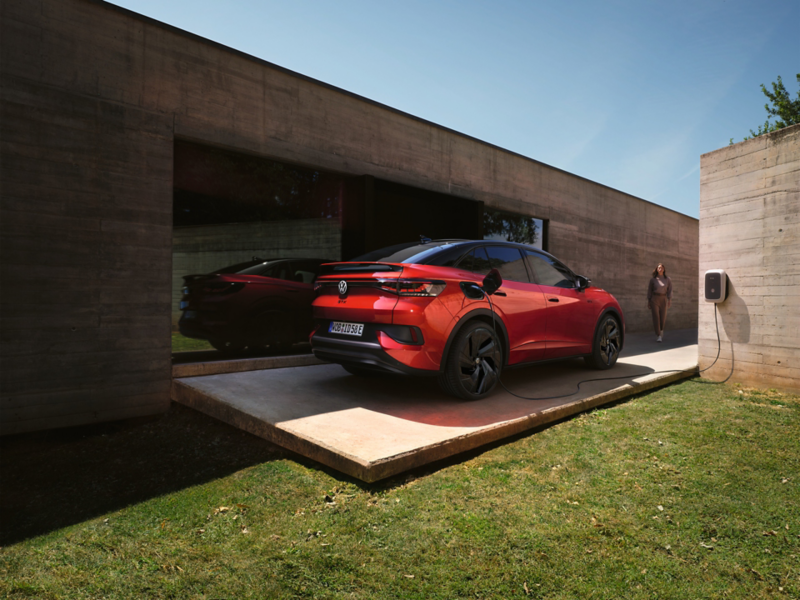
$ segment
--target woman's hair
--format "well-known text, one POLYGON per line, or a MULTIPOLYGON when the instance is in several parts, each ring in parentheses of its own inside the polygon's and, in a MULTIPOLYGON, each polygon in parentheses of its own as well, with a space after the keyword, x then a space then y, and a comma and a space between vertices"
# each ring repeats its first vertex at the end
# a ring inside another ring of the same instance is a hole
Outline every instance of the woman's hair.
POLYGON ((667 276, 666 267, 662 264, 664 263, 659 263, 654 270, 652 276, 654 278, 658 276, 658 266, 662 266, 664 270, 663 276, 664 274, 665 278, 667 276))

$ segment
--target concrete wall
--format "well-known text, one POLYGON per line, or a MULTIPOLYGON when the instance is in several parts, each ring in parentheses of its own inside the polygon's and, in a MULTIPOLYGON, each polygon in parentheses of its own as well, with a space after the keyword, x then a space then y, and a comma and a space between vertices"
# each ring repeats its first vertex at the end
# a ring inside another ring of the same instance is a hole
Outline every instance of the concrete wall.
MULTIPOLYGON (((800 391, 800 124, 703 155, 701 159, 700 234, 700 278, 709 269, 725 269, 729 279, 729 297, 718 306, 719 331, 722 343, 720 360, 703 375, 719 381, 727 377, 733 368, 732 381, 758 386, 800 391)), ((704 301, 702 280, 699 286, 699 356, 701 369, 710 366, 717 354, 718 346, 713 305, 704 301)))
MULTIPOLYGON (((170 301, 171 219, 172 121, 168 116, 14 78, 9 86, 4 76, 0 124, 2 174, 0 220, 0 432, 9 433, 151 414, 168 408, 171 382, 169 315, 163 308, 170 301)), ((4 47, 3 68, 11 61, 4 47)), ((3 45, 7 43, 4 18, 3 45)))
POLYGON ((273 222, 240 223, 209 226, 196 226, 175 228, 173 232, 172 291, 172 326, 175 331, 181 314, 179 306, 182 293, 184 275, 209 273, 218 268, 250 260, 254 255, 263 258, 320 258, 334 261, 340 259, 341 241, 341 232, 338 219, 304 219, 273 222))
POLYGON ((146 414, 165 408, 169 403, 171 284, 171 201, 172 145, 175 137, 342 174, 364 175, 484 202, 487 206, 549 220, 550 250, 577 271, 617 295, 627 314, 629 332, 650 328, 644 298, 648 275, 658 261, 666 262, 676 287, 669 327, 694 327, 697 277, 697 221, 693 219, 342 91, 105 3, 88 0, 6 0, 1 3, 2 101, 2 278, 2 300, 0 433, 11 433, 146 414))

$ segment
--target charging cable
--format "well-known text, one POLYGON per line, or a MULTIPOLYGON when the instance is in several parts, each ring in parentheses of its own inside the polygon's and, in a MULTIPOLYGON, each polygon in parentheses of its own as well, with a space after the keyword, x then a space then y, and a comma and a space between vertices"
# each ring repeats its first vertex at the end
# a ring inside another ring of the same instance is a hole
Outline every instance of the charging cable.
MULTIPOLYGON (((718 345, 718 351, 714 361, 706 368, 698 371, 698 374, 708 370, 716 363, 719 358, 721 349, 721 344, 718 325, 717 314, 717 304, 714 302, 715 316, 715 322, 718 345)), ((725 383, 732 377, 734 370, 734 357, 732 352, 731 357, 731 370, 728 376, 723 381, 699 381, 696 383, 707 384, 720 384, 725 383)))
MULTIPOLYGON (((577 383, 577 388, 574 392, 561 395, 545 397, 528 397, 520 395, 508 389, 498 376, 498 380, 501 386, 511 395, 521 399, 539 401, 565 398, 578 394, 582 384, 597 381, 604 381, 633 378, 656 374, 661 374, 683 372, 686 370, 666 370, 664 371, 658 371, 614 377, 596 378, 583 380, 577 383)), ((716 363, 720 355, 721 345, 717 316, 717 308, 715 302, 715 321, 718 343, 718 353, 713 363, 704 369, 697 371, 698 374, 708 370, 716 363)), ((481 290, 489 303, 492 314, 492 325, 494 334, 497 339, 497 335, 495 321, 495 313, 491 299, 489 295, 481 288, 477 288, 481 290)), ((731 372, 725 380, 721 381, 697 382, 705 384, 721 384, 727 382, 733 374, 733 361, 732 359, 731 372)))

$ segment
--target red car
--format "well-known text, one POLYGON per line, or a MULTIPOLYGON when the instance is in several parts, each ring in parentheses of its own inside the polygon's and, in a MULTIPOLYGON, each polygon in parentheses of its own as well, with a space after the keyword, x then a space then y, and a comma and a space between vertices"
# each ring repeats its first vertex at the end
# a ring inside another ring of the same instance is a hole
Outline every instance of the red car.
POLYGON ((206 275, 189 275, 184 277, 185 286, 180 306, 183 313, 179 321, 179 330, 185 337, 208 340, 217 350, 228 352, 263 346, 286 348, 296 342, 307 341, 309 332, 313 328, 311 306, 314 296, 313 285, 321 264, 328 261, 320 259, 262 259, 254 257, 251 261, 230 266, 206 275))
POLYGON ((481 399, 492 392, 504 367, 572 357, 584 357, 589 365, 602 370, 614 366, 624 343, 624 317, 619 304, 611 294, 598 288, 546 252, 521 244, 495 241, 425 240, 419 243, 404 244, 375 251, 348 262, 324 265, 315 285, 317 295, 312 305, 315 327, 311 337, 312 351, 321 359, 341 364, 350 373, 362 375, 378 371, 411 375, 436 375, 444 391, 464 399, 481 399))

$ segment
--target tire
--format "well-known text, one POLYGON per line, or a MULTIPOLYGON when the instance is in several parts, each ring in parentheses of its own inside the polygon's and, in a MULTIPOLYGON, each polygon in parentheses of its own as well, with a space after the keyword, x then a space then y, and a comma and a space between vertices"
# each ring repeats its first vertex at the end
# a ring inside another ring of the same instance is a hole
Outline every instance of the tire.
POLYGON ((231 354, 236 353, 244 349, 245 345, 241 343, 227 342, 220 341, 216 340, 209 340, 209 342, 214 348, 222 353, 227 354, 231 354))
POLYGON ((599 325, 595 333, 592 349, 592 355, 585 357, 586 364, 595 369, 604 370, 612 368, 617 361, 622 345, 622 332, 618 321, 613 315, 605 315, 601 320, 599 325))
POLYGON ((503 352, 499 338, 490 325, 480 321, 473 321, 464 326, 457 334, 453 342, 446 360, 444 369, 439 373, 439 384, 445 392, 465 400, 478 400, 491 394, 499 381, 503 363, 503 352))

